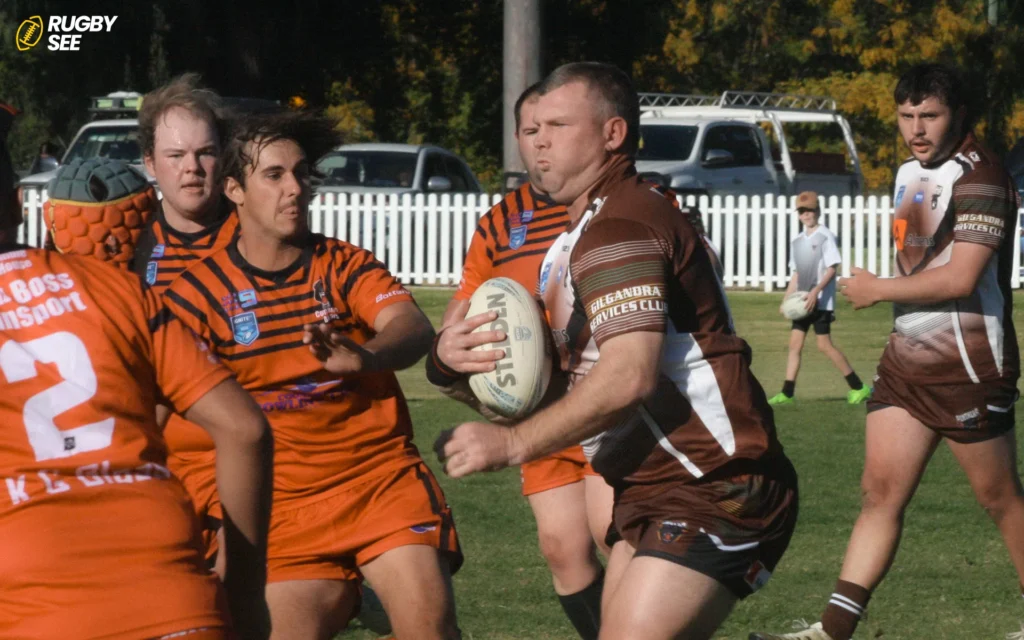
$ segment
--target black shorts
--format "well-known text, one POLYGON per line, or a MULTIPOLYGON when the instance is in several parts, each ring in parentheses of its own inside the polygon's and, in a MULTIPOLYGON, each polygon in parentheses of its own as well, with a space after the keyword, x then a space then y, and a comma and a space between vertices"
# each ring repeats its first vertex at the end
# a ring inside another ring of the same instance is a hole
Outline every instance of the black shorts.
POLYGON ((725 586, 739 599, 749 596, 768 581, 788 546, 795 528, 798 512, 798 493, 796 472, 787 458, 781 454, 766 464, 760 473, 734 473, 725 468, 693 483, 664 484, 651 491, 651 486, 617 488, 613 520, 605 540, 610 547, 623 539, 635 549, 635 557, 654 557, 678 564, 708 576, 725 586))
POLYGON ((829 335, 831 323, 835 321, 835 315, 833 311, 816 309, 807 316, 799 320, 792 321, 792 329, 806 333, 813 324, 816 335, 829 335))

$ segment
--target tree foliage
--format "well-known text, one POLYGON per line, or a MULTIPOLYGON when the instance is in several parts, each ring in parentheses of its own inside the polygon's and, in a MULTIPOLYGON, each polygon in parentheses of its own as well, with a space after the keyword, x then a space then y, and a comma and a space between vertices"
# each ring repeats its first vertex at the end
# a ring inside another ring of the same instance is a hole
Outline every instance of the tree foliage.
MULTIPOLYGON (((39 142, 48 138, 67 142, 85 119, 89 97, 123 89, 146 91, 183 71, 200 71, 208 84, 225 95, 273 98, 286 102, 295 96, 335 117, 348 139, 441 144, 464 156, 489 188, 499 184, 502 135, 502 2, 495 0, 340 2, 332 0, 262 4, 244 0, 156 0, 146 3, 112 3, 99 0, 6 0, 0 7, 0 97, 23 109, 9 143, 17 166, 27 166, 39 142), (116 33, 87 35, 80 52, 50 52, 41 46, 24 53, 11 46, 18 24, 27 16, 110 14, 117 7, 116 33)), ((988 0, 548 0, 542 3, 543 69, 579 59, 607 60, 628 70, 641 90, 716 94, 728 89, 796 92, 832 96, 852 124, 869 190, 886 191, 905 150, 896 134, 892 93, 897 78, 909 65, 922 60, 946 60, 966 70, 980 114, 979 128, 989 145, 1002 153, 1024 132, 1024 83, 1019 82, 1024 62, 1024 3, 1000 0, 998 25, 987 22, 988 0)), ((829 147, 830 139, 800 135, 800 142, 812 148, 829 147)))

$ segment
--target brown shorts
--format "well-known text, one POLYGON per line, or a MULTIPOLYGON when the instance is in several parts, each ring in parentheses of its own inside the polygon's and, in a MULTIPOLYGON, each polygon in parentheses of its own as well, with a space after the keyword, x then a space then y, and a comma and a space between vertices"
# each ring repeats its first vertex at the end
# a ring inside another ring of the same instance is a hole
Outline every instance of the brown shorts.
POLYGON ((407 545, 425 545, 437 548, 448 560, 453 574, 463 561, 450 510, 439 485, 425 464, 419 463, 371 478, 359 484, 348 484, 325 495, 288 505, 275 505, 272 513, 268 544, 268 582, 321 579, 334 580, 361 580, 362 576, 358 568, 392 549, 407 545))
POLYGON ((606 539, 609 546, 623 539, 636 549, 635 555, 661 558, 707 575, 725 586, 738 598, 745 598, 766 584, 787 547, 794 531, 798 512, 798 494, 796 473, 788 458, 780 454, 772 460, 729 465, 694 482, 652 486, 631 486, 617 491, 612 526, 606 539))
POLYGON ((1001 380, 981 383, 917 385, 909 384, 890 375, 876 378, 873 394, 867 405, 868 413, 891 406, 903 408, 913 417, 941 436, 959 443, 979 442, 997 437, 1013 429, 1015 424, 1015 413, 1014 404, 1019 395, 1015 381, 1001 380))
POLYGON ((550 455, 521 465, 522 495, 528 496, 582 481, 585 476, 589 475, 594 476, 598 475, 586 460, 583 453, 582 446, 576 445, 550 455))

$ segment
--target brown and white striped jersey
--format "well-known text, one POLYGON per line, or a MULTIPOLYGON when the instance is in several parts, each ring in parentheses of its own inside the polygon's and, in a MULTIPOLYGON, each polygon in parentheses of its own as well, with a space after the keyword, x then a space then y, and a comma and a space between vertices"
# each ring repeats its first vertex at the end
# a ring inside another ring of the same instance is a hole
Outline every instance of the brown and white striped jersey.
POLYGON ((602 343, 623 333, 654 331, 664 333, 658 391, 620 424, 582 444, 595 469, 610 480, 636 484, 696 480, 736 460, 757 461, 782 451, 776 437, 772 413, 762 388, 749 369, 751 354, 748 344, 736 335, 724 292, 697 231, 670 202, 636 176, 632 164, 621 163, 592 190, 593 201, 581 218, 555 241, 542 264, 538 291, 546 308, 563 369, 574 382, 586 375, 598 360, 602 343))
POLYGON ((953 383, 979 383, 1004 379, 1016 380, 1019 374, 1019 352, 1012 320, 1011 274, 1018 200, 1012 182, 995 155, 980 145, 971 133, 948 160, 937 166, 926 167, 914 159, 902 165, 897 174, 893 234, 896 248, 895 277, 907 276, 948 264, 955 243, 979 243, 995 251, 983 272, 974 291, 965 298, 932 305, 894 304, 894 328, 881 360, 878 373, 904 378, 918 384, 953 383))

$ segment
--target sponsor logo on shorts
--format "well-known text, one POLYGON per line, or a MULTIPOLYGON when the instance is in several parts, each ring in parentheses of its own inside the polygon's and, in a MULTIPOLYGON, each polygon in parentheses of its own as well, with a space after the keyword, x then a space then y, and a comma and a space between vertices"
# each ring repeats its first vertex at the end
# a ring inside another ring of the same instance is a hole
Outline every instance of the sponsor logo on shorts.
POLYGON ((422 534, 430 532, 435 530, 438 528, 434 525, 418 525, 410 527, 410 531, 418 534, 422 534))
POLYGON ((757 591, 768 582, 772 575, 760 561, 755 561, 744 576, 744 580, 753 591, 757 591))
POLYGON ((664 521, 659 523, 657 531, 659 541, 664 544, 671 544, 680 540, 683 536, 687 529, 687 524, 683 522, 664 521))
POLYGON ((981 417, 981 413, 978 408, 974 408, 969 411, 955 416, 956 420, 965 428, 969 429, 976 428, 981 417))

